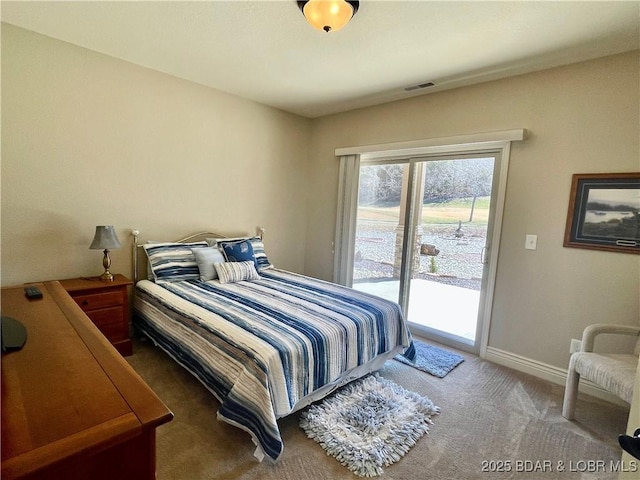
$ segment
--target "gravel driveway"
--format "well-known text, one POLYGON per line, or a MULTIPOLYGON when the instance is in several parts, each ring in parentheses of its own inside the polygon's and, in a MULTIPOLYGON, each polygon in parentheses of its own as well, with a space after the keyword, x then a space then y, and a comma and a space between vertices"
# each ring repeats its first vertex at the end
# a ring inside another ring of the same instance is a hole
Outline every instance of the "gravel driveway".
MULTIPOLYGON (((458 225, 425 225, 421 243, 434 245, 439 251, 437 256, 420 255, 420 268, 413 276, 471 289, 480 290, 483 265, 480 263, 482 250, 485 244, 486 226, 462 225, 458 232, 458 225)), ((358 224, 355 248, 354 283, 392 278, 393 274, 394 249, 396 233, 394 224, 381 222, 358 224)))

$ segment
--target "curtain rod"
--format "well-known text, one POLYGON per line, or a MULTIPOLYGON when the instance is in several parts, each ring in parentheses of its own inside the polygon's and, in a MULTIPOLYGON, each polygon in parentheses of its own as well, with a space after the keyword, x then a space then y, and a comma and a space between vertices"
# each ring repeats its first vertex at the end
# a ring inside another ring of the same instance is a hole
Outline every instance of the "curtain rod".
POLYGON ((359 155, 377 153, 388 155, 396 152, 406 154, 415 149, 422 149, 432 147, 463 145, 476 145, 496 143, 511 141, 521 141, 525 139, 527 132, 525 128, 500 131, 470 134, 464 135, 435 138, 389 143, 348 147, 335 148, 335 155, 339 157, 346 155, 359 155))

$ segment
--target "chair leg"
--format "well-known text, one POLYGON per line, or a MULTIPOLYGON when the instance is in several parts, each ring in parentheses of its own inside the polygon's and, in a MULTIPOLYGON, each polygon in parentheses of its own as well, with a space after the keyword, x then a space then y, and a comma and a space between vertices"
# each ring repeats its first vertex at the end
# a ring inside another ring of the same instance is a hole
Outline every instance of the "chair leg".
POLYGON ((571 365, 568 372, 565 390, 562 413, 563 417, 569 420, 574 420, 576 403, 580 376, 571 365))

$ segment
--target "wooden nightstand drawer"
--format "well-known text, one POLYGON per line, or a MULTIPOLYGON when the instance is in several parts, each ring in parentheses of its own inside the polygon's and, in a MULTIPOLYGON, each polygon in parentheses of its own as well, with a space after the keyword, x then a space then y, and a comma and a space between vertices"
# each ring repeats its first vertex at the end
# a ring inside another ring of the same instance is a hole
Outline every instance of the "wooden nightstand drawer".
POLYGON ((74 299, 83 310, 87 311, 114 306, 122 306, 124 303, 123 292, 121 289, 120 291, 116 291, 104 293, 97 293, 86 295, 72 295, 74 299))
POLYGON ((108 339, 113 343, 119 340, 122 340, 128 338, 128 326, 125 321, 121 307, 113 307, 103 309, 88 311, 87 315, 105 336, 108 339))

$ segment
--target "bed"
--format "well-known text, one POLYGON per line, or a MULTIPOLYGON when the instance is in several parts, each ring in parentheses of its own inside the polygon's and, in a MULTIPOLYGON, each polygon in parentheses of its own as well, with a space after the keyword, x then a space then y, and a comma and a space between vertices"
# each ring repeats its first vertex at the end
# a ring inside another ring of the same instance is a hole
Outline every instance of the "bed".
POLYGON ((284 448, 277 420, 319 400, 346 383, 379 369, 388 360, 401 353, 413 360, 415 352, 409 331, 398 304, 350 288, 276 268, 267 258, 261 236, 232 239, 204 231, 178 241, 140 244, 134 230, 134 269, 135 289, 133 324, 137 332, 148 338, 201 381, 221 403, 217 418, 247 431, 257 447, 254 454, 258 460, 279 460, 284 448), (146 279, 138 279, 140 250, 145 252, 148 264, 146 279))

